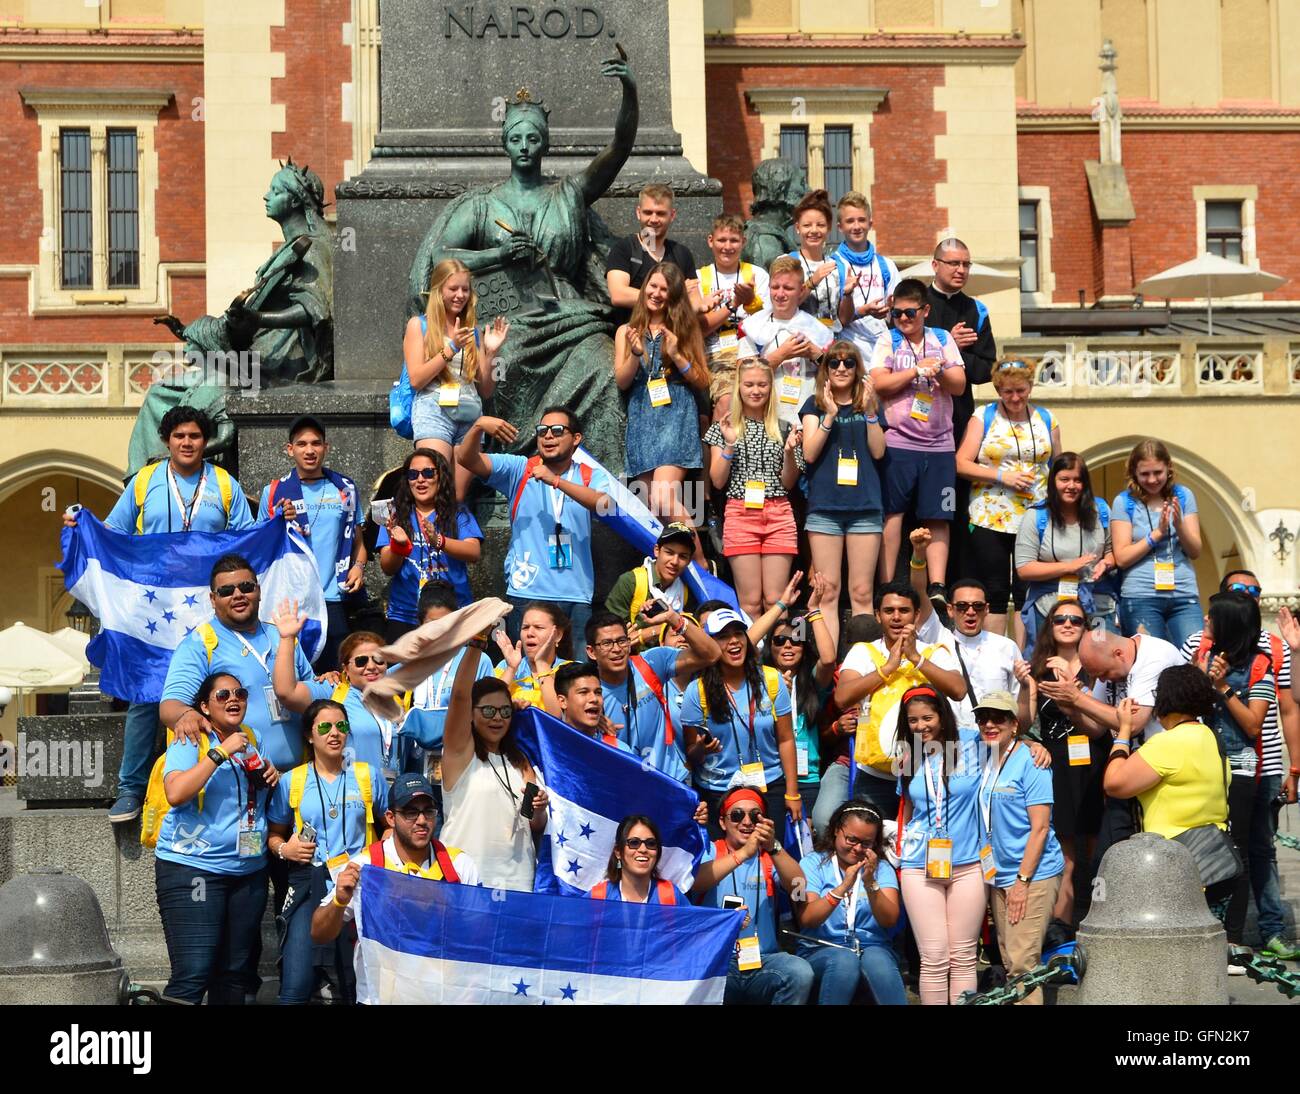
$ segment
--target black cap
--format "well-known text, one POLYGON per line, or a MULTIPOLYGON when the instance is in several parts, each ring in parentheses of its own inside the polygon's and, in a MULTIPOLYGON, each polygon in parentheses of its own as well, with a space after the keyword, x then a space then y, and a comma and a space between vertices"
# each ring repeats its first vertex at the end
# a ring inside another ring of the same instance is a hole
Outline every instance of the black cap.
POLYGON ((671 543, 679 543, 689 547, 693 550, 696 542, 694 530, 690 525, 680 522, 666 524, 656 541, 656 546, 671 543))
POLYGON ((326 429, 316 417, 309 415, 301 415, 294 419, 289 427, 288 437, 291 442, 301 430, 310 428, 319 434, 322 440, 326 440, 326 429))
POLYGON ((421 775, 414 773, 407 773, 398 776, 394 782, 389 795, 389 806, 394 810, 400 809, 410 803, 414 798, 423 796, 433 800, 434 796, 430 783, 421 775))

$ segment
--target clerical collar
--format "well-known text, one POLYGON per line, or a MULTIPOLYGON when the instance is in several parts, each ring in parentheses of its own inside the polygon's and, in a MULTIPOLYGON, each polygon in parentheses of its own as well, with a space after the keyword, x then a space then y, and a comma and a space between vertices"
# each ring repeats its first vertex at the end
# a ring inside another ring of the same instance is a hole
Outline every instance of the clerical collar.
POLYGON ((955 296, 964 294, 962 289, 956 289, 950 293, 939 289, 932 281, 931 285, 931 289, 936 293, 950 300, 956 297, 955 296))

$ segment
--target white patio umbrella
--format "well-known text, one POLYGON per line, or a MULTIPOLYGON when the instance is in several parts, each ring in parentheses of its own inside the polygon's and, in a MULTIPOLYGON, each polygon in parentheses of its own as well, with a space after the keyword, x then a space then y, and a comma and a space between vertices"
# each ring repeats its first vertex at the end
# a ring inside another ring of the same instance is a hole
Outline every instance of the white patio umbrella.
MULTIPOLYGON (((968 277, 962 291, 970 295, 977 295, 1009 288, 1020 283, 1019 273, 1007 273, 980 263, 973 263, 968 273, 968 277)), ((925 259, 900 272, 900 278, 915 278, 927 282, 933 281, 934 273, 931 260, 925 259)))
POLYGON ((1227 297, 1273 290, 1287 281, 1285 277, 1263 272, 1219 256, 1208 253, 1147 278, 1134 287, 1136 292, 1167 299, 1175 298, 1204 297, 1207 301, 1207 334, 1213 335, 1212 306, 1214 296, 1227 297))
POLYGON ((91 666, 86 655, 86 648, 90 639, 89 635, 70 626, 66 626, 48 634, 48 638, 72 657, 81 663, 85 672, 91 672, 91 666))
POLYGON ((25 690, 68 687, 80 684, 88 670, 84 657, 69 652, 46 632, 19 622, 0 632, 0 685, 25 690))

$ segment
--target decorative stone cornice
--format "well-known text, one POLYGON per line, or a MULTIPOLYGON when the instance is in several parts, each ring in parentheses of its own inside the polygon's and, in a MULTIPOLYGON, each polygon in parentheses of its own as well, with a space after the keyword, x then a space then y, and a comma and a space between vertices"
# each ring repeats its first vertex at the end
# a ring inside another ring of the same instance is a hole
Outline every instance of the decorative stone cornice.
POLYGON ((884 87, 819 87, 774 87, 746 88, 745 95, 753 108, 760 113, 790 113, 792 98, 797 97, 803 100, 804 107, 814 113, 825 114, 852 114, 873 113, 886 99, 889 91, 884 87))
MULTIPOLYGON (((1300 129, 1300 112, 1291 109, 1268 106, 1223 106, 1214 108, 1164 107, 1157 104, 1121 104, 1124 131, 1216 130, 1283 131, 1300 129)), ((1044 107, 1021 103, 1017 108, 1016 124, 1018 132, 1097 132, 1097 124, 1088 109, 1044 107)))
POLYGON ((959 64, 982 65, 1014 65, 1025 48, 1024 39, 1016 35, 897 34, 878 33, 859 36, 811 36, 802 34, 732 35, 705 36, 705 64, 820 65, 940 65, 959 64))

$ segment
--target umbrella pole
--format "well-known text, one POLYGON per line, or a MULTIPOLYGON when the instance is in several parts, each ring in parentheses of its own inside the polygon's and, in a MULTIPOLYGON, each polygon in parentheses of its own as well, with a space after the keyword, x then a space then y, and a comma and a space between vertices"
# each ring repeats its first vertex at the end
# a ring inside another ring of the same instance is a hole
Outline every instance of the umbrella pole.
POLYGON ((1213 326, 1212 309, 1213 303, 1210 283, 1207 277, 1206 286, 1207 308, 1207 337, 1213 337, 1213 326))

